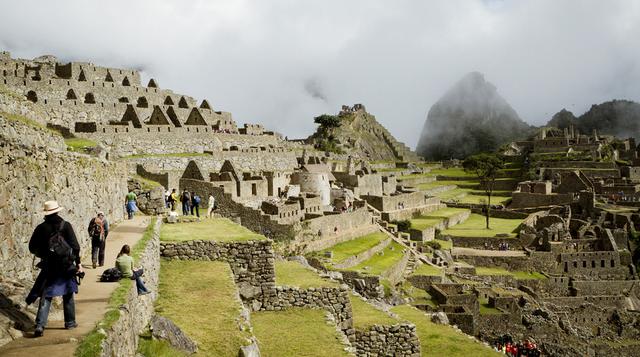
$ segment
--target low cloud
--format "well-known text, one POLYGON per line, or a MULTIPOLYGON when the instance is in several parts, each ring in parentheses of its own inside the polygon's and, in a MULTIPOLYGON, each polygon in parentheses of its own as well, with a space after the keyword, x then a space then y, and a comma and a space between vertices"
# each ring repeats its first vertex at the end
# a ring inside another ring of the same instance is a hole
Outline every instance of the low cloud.
POLYGON ((236 0, 164 1, 155 0, 91 2, 77 0, 48 2, 26 0, 18 2, 3 1, 0 17, 0 48, 13 52, 14 56, 32 58, 42 54, 53 54, 64 60, 88 61, 104 65, 144 69, 145 76, 157 79, 160 86, 208 100, 216 109, 231 111, 238 122, 259 122, 290 137, 305 137, 314 130, 313 117, 323 113, 336 113, 342 104, 361 103, 400 139, 415 147, 428 110, 463 74, 476 70, 482 72, 526 122, 541 125, 563 106, 579 115, 593 104, 614 98, 640 101, 640 50, 640 2, 632 0, 590 1, 570 0, 566 1, 540 0, 517 1, 481 0, 449 0, 422 2, 403 0, 393 2, 360 0, 347 2, 334 0, 296 2, 285 0, 262 1, 236 0))

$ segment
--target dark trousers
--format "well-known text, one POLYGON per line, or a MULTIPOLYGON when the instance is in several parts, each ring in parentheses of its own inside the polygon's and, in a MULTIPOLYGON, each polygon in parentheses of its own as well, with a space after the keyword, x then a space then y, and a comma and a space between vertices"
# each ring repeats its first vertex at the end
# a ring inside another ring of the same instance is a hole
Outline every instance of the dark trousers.
POLYGON ((98 238, 92 238, 92 263, 95 264, 99 264, 100 266, 104 265, 104 259, 106 242, 106 238, 101 240, 98 236, 98 238))
POLYGON ((143 271, 142 269, 138 269, 140 270, 135 270, 133 271, 133 275, 131 279, 136 281, 136 286, 138 294, 140 294, 144 292, 148 292, 148 291, 142 279, 143 271))
POLYGON ((199 205, 192 205, 191 208, 191 215, 195 215, 194 214, 199 218, 200 217, 199 214, 199 205))
MULTIPOLYGON (((67 328, 76 325, 75 316, 75 306, 73 293, 63 295, 63 308, 65 324, 65 328, 67 328)), ((36 318, 36 327, 44 328, 47 324, 52 298, 50 297, 42 298, 42 296, 37 313, 36 318)))
POLYGON ((171 201, 169 202, 171 210, 171 211, 175 211, 175 201, 171 201))
POLYGON ((190 204, 187 202, 183 202, 182 205, 182 209, 183 215, 189 215, 190 211, 190 204))

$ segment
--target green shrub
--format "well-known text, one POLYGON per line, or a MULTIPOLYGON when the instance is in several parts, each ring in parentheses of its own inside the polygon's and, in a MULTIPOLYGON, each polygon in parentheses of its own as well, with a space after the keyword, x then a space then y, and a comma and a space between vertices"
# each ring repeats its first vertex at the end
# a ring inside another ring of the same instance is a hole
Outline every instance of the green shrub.
POLYGON ((411 221, 409 220, 395 220, 390 223, 397 225, 398 231, 406 232, 407 231, 411 228, 411 221))
POLYGON ((440 250, 442 247, 440 243, 436 241, 429 241, 425 243, 425 244, 435 250, 440 250))

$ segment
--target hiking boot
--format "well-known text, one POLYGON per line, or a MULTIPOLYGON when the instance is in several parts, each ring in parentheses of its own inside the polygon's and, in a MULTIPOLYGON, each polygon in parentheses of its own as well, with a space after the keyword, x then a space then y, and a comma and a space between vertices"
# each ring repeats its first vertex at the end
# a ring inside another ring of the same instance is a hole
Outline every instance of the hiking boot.
POLYGON ((149 291, 142 291, 144 292, 140 292, 139 295, 139 296, 146 295, 152 293, 149 291))
POLYGON ((95 262, 92 264, 93 269, 96 269, 97 265, 95 262))
POLYGON ((44 328, 39 326, 35 328, 34 333, 34 337, 39 337, 43 336, 44 328))
POLYGON ((70 330, 75 328, 78 327, 78 324, 75 322, 72 323, 68 325, 65 325, 65 329, 70 330))

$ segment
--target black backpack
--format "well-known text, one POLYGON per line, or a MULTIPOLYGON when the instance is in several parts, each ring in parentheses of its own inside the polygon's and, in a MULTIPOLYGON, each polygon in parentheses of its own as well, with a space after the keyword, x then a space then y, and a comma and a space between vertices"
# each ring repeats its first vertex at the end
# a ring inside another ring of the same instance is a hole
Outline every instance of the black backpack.
POLYGON ((64 273, 75 274, 76 269, 73 250, 70 245, 66 241, 63 232, 65 221, 63 220, 57 230, 50 236, 48 243, 48 249, 47 260, 50 267, 55 267, 56 270, 64 273))
POLYGON ((88 234, 89 232, 90 237, 96 237, 100 236, 100 229, 99 225, 95 222, 95 218, 93 218, 90 222, 88 229, 88 234))
POLYGON ((108 269, 103 272, 100 278, 101 283, 102 282, 115 282, 119 281, 122 277, 122 273, 116 268, 114 267, 108 269))

